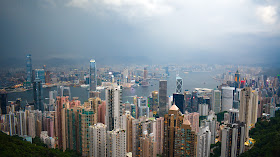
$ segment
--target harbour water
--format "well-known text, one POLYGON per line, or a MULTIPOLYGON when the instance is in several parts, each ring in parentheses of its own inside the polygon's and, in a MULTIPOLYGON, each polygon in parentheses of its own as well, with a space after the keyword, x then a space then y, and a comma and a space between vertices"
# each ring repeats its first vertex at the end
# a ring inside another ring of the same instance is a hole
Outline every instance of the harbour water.
MULTIPOLYGON (((212 72, 192 72, 186 73, 182 72, 178 75, 183 78, 183 90, 187 90, 191 91, 195 88, 209 88, 214 89, 221 83, 217 81, 212 78, 218 73, 212 72)), ((123 88, 123 102, 127 101, 132 102, 133 98, 132 97, 136 95, 139 96, 149 96, 149 95, 152 91, 157 90, 158 92, 159 86, 159 80, 155 79, 151 79, 150 81, 149 79, 149 86, 145 87, 140 86, 131 88, 123 88)), ((8 93, 8 101, 14 101, 18 98, 22 98, 22 104, 25 104, 27 102, 32 102, 33 100, 33 93, 32 89, 27 91, 21 92, 8 93)), ((87 88, 77 87, 70 87, 72 97, 79 97, 79 99, 82 103, 88 99, 88 93, 87 88)), ((165 80, 167 80, 167 88, 168 95, 172 95, 175 91, 176 81, 176 73, 174 72, 170 72, 170 77, 162 78, 160 79, 165 80)), ((43 99, 47 104, 49 95, 49 91, 57 90, 57 87, 51 87, 47 88, 43 88, 43 99)), ((105 94, 103 89, 101 92, 101 99, 104 100, 105 94)))

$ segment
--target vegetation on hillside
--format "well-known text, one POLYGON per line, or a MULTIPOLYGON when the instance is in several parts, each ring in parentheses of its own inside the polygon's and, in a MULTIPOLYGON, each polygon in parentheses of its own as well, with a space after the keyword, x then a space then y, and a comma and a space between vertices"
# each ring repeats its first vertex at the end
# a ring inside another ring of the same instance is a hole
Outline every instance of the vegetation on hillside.
POLYGON ((256 140, 256 142, 252 148, 248 151, 242 154, 241 156, 244 157, 279 157, 280 155, 280 110, 276 112, 276 116, 268 121, 264 120, 258 121, 255 126, 250 132, 250 137, 251 137, 256 140))
POLYGON ((46 148, 46 145, 41 142, 39 138, 37 138, 33 139, 35 143, 31 144, 30 142, 24 141, 22 137, 16 136, 9 136, 2 132, 0 132, 0 151, 1 157, 12 157, 16 156, 27 157, 78 157, 82 155, 80 155, 74 151, 67 151, 63 152, 62 150, 56 149, 52 149, 46 148))

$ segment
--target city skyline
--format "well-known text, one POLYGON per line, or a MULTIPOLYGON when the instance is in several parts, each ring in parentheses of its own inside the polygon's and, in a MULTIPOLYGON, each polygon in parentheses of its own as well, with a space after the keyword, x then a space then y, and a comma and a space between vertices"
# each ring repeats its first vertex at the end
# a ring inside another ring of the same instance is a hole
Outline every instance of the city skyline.
POLYGON ((280 153, 280 136, 278 128, 280 128, 280 0, 214 0, 210 1, 200 0, 27 0, 1 0, 0 5, 0 53, 0 156, 43 156, 100 157, 228 157, 245 156, 260 157, 267 156, 278 157, 280 153))

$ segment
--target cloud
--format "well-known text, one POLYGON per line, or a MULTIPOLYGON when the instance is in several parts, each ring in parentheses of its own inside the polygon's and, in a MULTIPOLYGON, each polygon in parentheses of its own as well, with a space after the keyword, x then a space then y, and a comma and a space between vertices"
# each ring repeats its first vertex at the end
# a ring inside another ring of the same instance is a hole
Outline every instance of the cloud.
POLYGON ((68 6, 80 8, 84 9, 88 11, 96 11, 94 12, 101 11, 105 12, 110 11, 112 11, 120 14, 123 16, 129 17, 144 16, 151 16, 162 15, 168 13, 172 11, 172 6, 168 5, 166 0, 70 0, 66 5, 68 6))
POLYGON ((257 15, 264 23, 269 24, 275 24, 277 21, 277 8, 274 6, 261 6, 257 8, 256 13, 257 15))

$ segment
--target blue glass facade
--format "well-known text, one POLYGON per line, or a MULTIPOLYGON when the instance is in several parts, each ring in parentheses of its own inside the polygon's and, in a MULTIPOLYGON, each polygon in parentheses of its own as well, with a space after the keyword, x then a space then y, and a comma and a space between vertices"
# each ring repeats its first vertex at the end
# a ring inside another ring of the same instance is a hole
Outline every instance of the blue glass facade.
POLYGON ((31 54, 28 54, 26 58, 26 81, 28 82, 32 82, 32 65, 31 54))
POLYGON ((45 84, 45 70, 43 69, 35 69, 35 78, 39 78, 40 79, 42 84, 45 84))
POLYGON ((36 78, 33 83, 33 90, 34 106, 35 110, 38 109, 42 111, 44 111, 44 109, 42 99, 42 87, 41 80, 38 78, 36 78))
POLYGON ((96 64, 95 60, 91 59, 93 60, 90 60, 90 70, 89 68, 90 72, 89 82, 90 84, 90 91, 96 91, 97 82, 96 79, 96 64))

